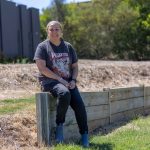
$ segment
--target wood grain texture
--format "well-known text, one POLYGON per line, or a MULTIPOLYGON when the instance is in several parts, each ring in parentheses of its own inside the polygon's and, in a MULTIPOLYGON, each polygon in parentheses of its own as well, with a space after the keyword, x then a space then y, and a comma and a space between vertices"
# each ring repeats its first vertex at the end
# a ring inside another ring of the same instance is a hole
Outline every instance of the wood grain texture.
POLYGON ((131 88, 126 88, 114 89, 110 89, 110 100, 113 101, 122 100, 131 98, 142 97, 144 96, 144 92, 143 87, 129 87, 131 88))

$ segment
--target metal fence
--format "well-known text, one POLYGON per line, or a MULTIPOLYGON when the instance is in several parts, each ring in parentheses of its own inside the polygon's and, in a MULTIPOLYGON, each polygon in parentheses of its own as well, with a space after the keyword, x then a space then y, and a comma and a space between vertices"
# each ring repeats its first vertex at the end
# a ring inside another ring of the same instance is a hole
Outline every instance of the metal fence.
POLYGON ((17 5, 16 3, 4 0, 0 0, 0 55, 6 58, 26 57, 30 59, 32 59, 37 45, 40 41, 40 29, 39 14, 39 10, 34 8, 28 8, 24 5, 17 5))

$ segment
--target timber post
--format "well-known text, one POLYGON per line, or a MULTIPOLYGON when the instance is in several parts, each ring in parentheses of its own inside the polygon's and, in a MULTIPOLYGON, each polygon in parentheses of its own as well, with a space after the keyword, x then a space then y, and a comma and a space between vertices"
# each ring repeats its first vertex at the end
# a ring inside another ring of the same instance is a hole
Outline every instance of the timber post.
POLYGON ((53 105, 54 99, 50 94, 51 93, 46 92, 42 92, 40 93, 36 93, 36 109, 37 125, 37 139, 38 145, 43 145, 47 146, 51 144, 51 138, 50 140, 51 134, 51 111, 50 113, 52 106, 50 105, 53 105))

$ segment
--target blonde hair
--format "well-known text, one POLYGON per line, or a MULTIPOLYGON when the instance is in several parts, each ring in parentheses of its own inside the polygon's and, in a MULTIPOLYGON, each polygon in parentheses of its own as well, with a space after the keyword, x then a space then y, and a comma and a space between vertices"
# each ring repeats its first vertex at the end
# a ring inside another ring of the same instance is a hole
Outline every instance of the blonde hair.
POLYGON ((50 26, 58 24, 56 25, 60 25, 59 26, 62 32, 63 29, 61 23, 58 21, 51 21, 47 24, 46 28, 46 32, 50 26))

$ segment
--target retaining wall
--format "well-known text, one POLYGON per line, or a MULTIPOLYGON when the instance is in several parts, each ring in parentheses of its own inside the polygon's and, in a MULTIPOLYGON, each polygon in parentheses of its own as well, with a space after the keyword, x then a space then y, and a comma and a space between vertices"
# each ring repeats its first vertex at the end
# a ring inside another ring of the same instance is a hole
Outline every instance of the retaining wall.
MULTIPOLYGON (((110 89, 106 89, 105 91, 99 92, 81 92, 81 95, 84 101, 86 108, 88 119, 89 132, 90 131, 92 131, 97 128, 101 126, 107 125, 111 123, 126 119, 131 119, 137 115, 142 114, 149 114, 150 112, 150 87, 146 87, 142 86, 144 87, 132 87, 128 88, 110 89)), ((56 113, 56 99, 52 97, 49 93, 45 92, 46 93, 38 93, 36 94, 37 118, 38 140, 39 144, 42 144, 43 142, 47 145, 49 145, 53 139, 55 134, 55 130, 56 124, 55 125, 56 113)), ((66 115, 66 120, 64 126, 64 135, 65 139, 74 138, 76 138, 80 136, 78 130, 77 124, 73 110, 69 108, 66 115)))

